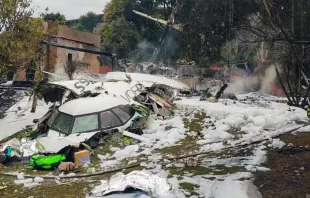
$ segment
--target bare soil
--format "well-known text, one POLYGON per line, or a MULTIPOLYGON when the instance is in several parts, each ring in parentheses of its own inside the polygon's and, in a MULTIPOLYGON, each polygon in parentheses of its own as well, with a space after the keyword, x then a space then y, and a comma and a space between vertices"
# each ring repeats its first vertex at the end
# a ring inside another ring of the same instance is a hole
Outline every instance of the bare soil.
POLYGON ((262 172, 257 172, 256 175, 255 184, 259 189, 262 194, 263 198, 310 198, 310 133, 300 133, 296 135, 291 134, 285 135, 280 139, 290 145, 285 147, 280 150, 272 150, 268 151, 268 160, 266 164, 266 167, 270 168, 270 171, 262 172))

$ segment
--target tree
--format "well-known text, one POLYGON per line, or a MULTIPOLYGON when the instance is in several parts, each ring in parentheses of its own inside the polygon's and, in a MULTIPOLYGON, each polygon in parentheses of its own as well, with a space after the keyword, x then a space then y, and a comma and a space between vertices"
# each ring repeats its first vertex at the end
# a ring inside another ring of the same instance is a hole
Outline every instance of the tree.
POLYGON ((62 25, 64 25, 66 23, 66 19, 64 15, 59 13, 60 12, 54 13, 53 12, 51 13, 42 14, 42 18, 46 21, 53 21, 58 23, 62 25))
POLYGON ((88 72, 89 65, 85 63, 81 62, 77 60, 73 60, 69 59, 70 60, 67 60, 64 66, 64 71, 67 76, 70 79, 68 80, 73 80, 75 75, 80 72, 84 73, 88 72))
POLYGON ((102 46, 106 51, 117 54, 119 58, 124 58, 129 56, 131 51, 132 52, 136 49, 137 45, 141 39, 141 37, 136 27, 133 23, 126 21, 123 17, 121 18, 116 20, 111 22, 112 23, 105 23, 103 26, 101 34, 102 38, 102 46))
POLYGON ((83 15, 79 18, 79 21, 76 27, 78 29, 81 31, 84 31, 93 32, 94 28, 96 27, 99 22, 97 16, 94 12, 88 12, 87 14, 83 15))
POLYGON ((221 1, 213 0, 188 0, 183 2, 180 11, 176 14, 176 19, 181 22, 184 26, 180 41, 184 51, 182 52, 187 59, 202 63, 210 63, 223 60, 221 53, 222 46, 226 44, 226 42, 236 37, 241 24, 246 21, 248 16, 257 11, 256 1, 240 0, 225 0, 221 1))
POLYGON ((104 22, 111 22, 114 20, 116 20, 124 16, 124 12, 126 7, 132 3, 132 0, 112 0, 105 6, 104 11, 104 19, 103 17, 104 22))
POLYGON ((73 80, 74 73, 75 73, 77 69, 77 65, 75 61, 74 63, 73 61, 69 59, 70 60, 67 60, 65 65, 64 66, 64 71, 67 76, 68 76, 69 80, 73 80))
POLYGON ((309 61, 310 50, 309 52, 310 40, 310 12, 308 12, 310 5, 307 0, 292 0, 288 1, 278 0, 262 0, 260 3, 260 12, 253 17, 253 20, 247 22, 242 28, 247 30, 256 36, 254 39, 247 42, 255 43, 262 42, 266 42, 271 50, 274 52, 270 58, 281 64, 275 67, 279 81, 288 99, 290 105, 299 107, 303 106, 302 103, 309 95, 310 91, 309 80, 310 74, 309 70, 310 66, 309 61), (304 85, 307 89, 302 89, 304 85))
POLYGON ((38 18, 32 18, 33 10, 30 9, 31 0, 0 0, 0 68, 0 73, 6 72, 10 67, 16 71, 22 70, 29 64, 31 60, 35 59, 37 54, 40 49, 40 41, 47 36, 43 25, 43 20, 38 18))
MULTIPOLYGON (((133 26, 135 31, 131 31, 131 35, 137 35, 144 40, 139 46, 131 47, 122 47, 121 46, 122 50, 115 50, 123 56, 125 54, 129 55, 134 53, 136 53, 132 51, 137 48, 136 54, 145 54, 146 47, 147 49, 153 48, 154 53, 156 48, 161 46, 160 39, 162 36, 164 31, 167 32, 165 26, 157 23, 148 19, 144 18, 134 14, 132 10, 136 10, 155 17, 164 19, 167 18, 166 16, 170 15, 172 8, 168 13, 168 4, 170 7, 175 4, 175 0, 169 0, 165 1, 161 0, 155 1, 143 0, 139 1, 133 0, 113 0, 105 7, 104 14, 104 18, 105 26, 101 28, 105 31, 104 32, 103 39, 110 40, 105 38, 108 32, 113 29, 111 24, 117 21, 120 22, 122 18, 124 18, 123 23, 128 23, 132 28, 133 26), (141 49, 140 48, 141 46, 145 46, 141 49), (126 49, 130 51, 126 52, 126 49), (164 9, 161 7, 164 6, 164 9)), ((168 42, 169 47, 174 50, 167 50, 173 54, 176 48, 172 46, 176 44, 172 42, 168 42)), ((115 39, 110 39, 111 43, 112 42, 110 46, 119 46, 119 43, 113 43, 115 39)), ((127 44, 132 45, 135 41, 132 42, 128 41, 127 44)), ((119 36, 120 38, 123 34, 113 36, 115 37, 119 36)), ((102 45, 107 47, 107 42, 102 45)), ((162 54, 159 54, 159 58, 163 56, 162 54)), ((117 39, 119 40, 123 40, 122 38, 117 39)), ((169 36, 170 40, 173 38, 169 36)), ((160 52, 162 50, 157 50, 160 52)), ((120 49, 119 47, 116 48, 120 49)))

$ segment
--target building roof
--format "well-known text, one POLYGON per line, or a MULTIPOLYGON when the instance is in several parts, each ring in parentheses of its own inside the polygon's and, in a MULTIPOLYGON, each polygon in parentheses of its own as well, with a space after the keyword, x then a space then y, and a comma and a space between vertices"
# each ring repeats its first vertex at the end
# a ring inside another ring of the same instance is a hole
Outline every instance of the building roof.
POLYGON ((120 105, 128 105, 128 102, 123 99, 107 95, 99 95, 99 96, 91 98, 82 98, 70 101, 59 107, 59 111, 67 114, 75 116, 80 115, 94 113, 103 111, 120 105))

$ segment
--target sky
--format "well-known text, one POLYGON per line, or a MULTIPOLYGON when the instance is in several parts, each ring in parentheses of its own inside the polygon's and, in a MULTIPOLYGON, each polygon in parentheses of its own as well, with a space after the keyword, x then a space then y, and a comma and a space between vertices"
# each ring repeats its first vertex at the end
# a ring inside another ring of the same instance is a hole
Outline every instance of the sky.
POLYGON ((43 12, 44 13, 46 8, 48 7, 48 12, 60 12, 60 13, 65 15, 67 20, 79 18, 81 15, 85 14, 89 11, 95 12, 95 13, 99 14, 103 13, 103 10, 105 6, 110 0, 33 0, 32 5, 35 10, 35 16, 39 16, 39 14, 43 12))

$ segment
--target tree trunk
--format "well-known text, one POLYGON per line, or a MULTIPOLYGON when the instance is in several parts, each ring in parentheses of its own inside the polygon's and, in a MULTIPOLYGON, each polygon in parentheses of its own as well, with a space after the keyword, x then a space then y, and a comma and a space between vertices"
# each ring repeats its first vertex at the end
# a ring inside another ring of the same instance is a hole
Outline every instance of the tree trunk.
POLYGON ((38 95, 34 94, 33 99, 31 110, 31 113, 35 113, 37 105, 37 96, 38 95))

